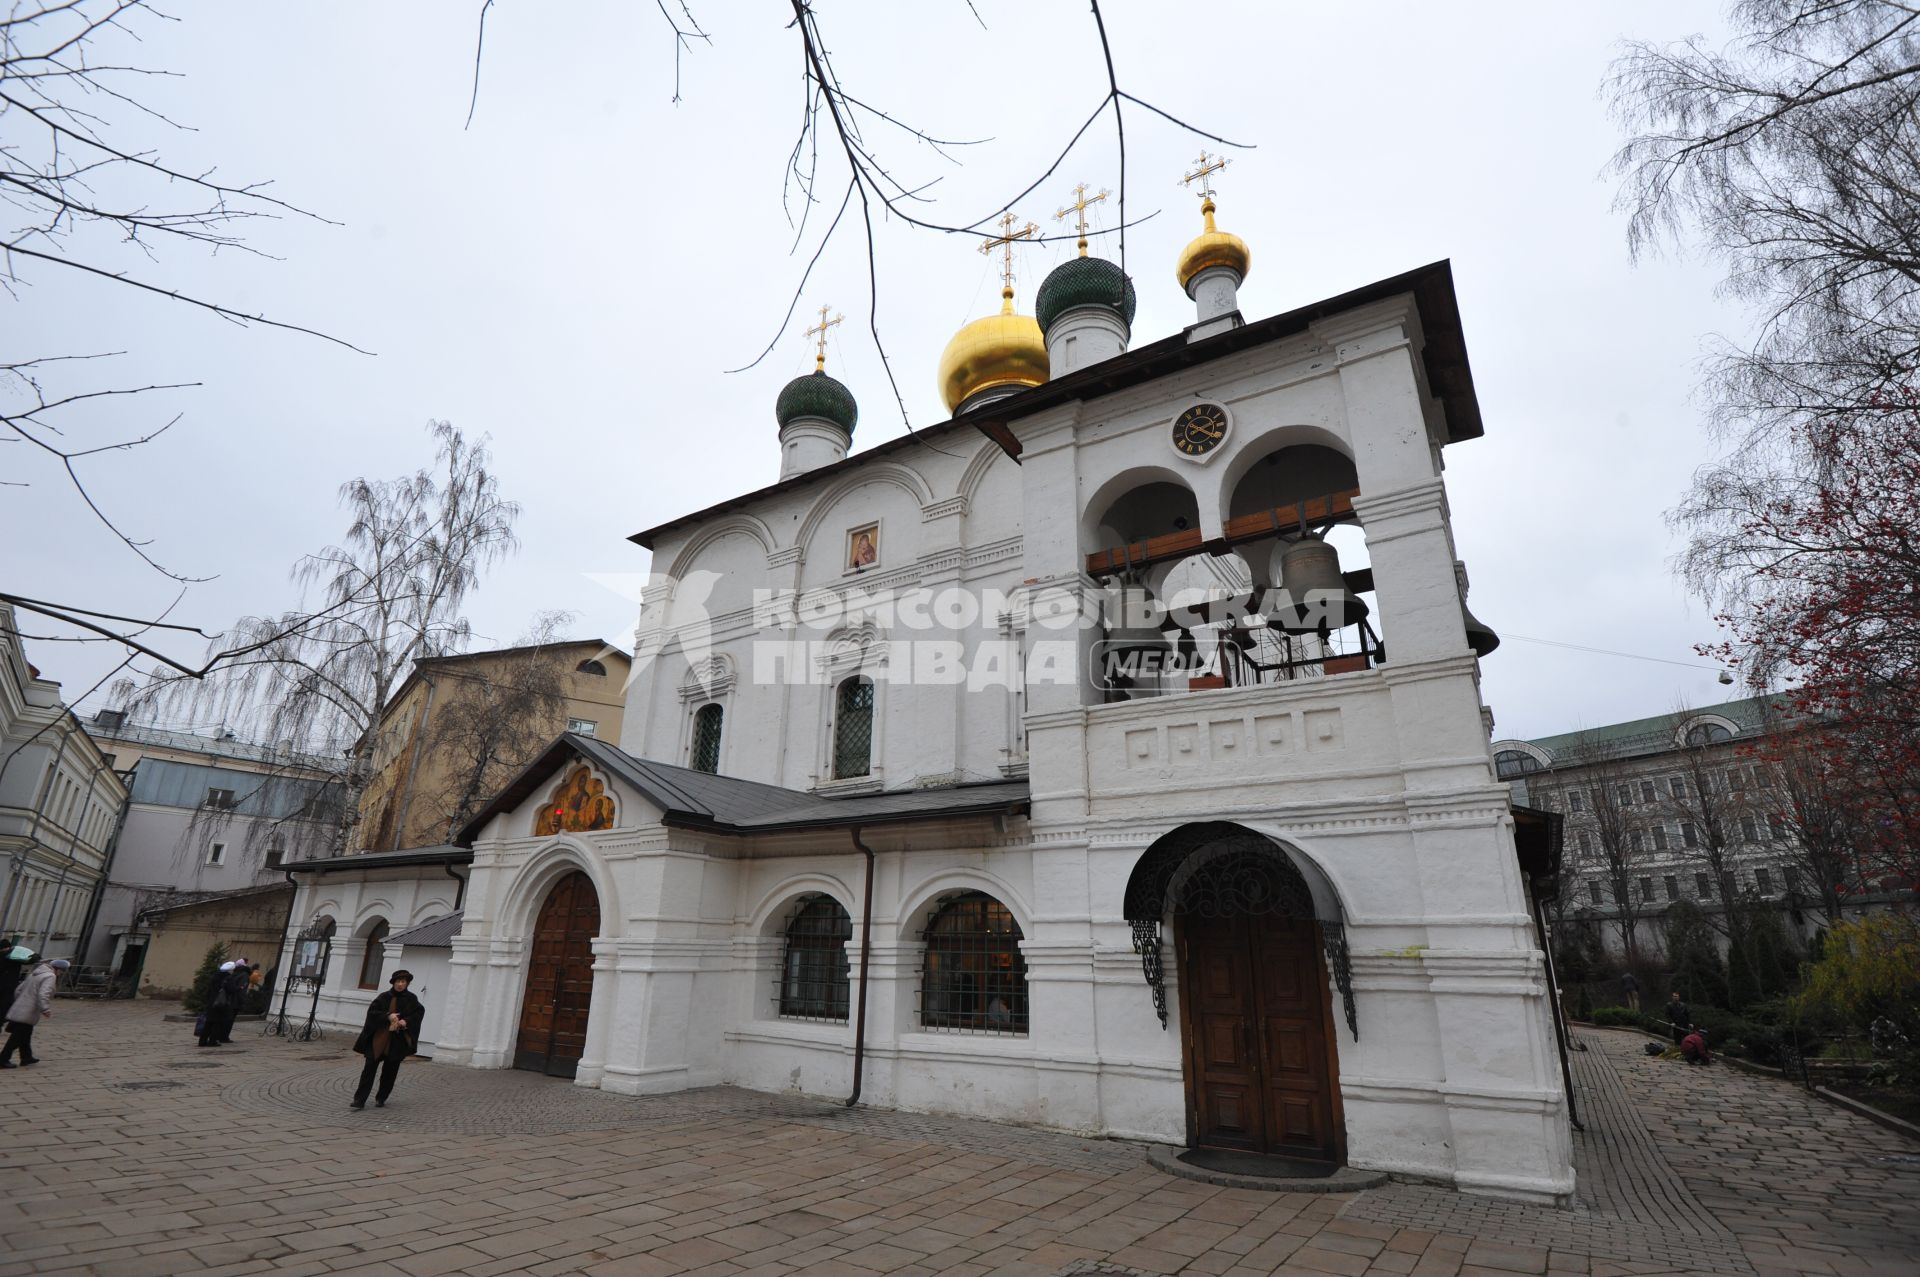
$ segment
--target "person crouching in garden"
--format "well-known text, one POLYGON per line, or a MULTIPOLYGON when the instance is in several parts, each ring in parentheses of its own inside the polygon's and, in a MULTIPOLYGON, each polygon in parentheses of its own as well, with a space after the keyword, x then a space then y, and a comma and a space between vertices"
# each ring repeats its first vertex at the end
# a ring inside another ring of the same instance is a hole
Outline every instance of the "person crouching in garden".
POLYGON ((378 1071, 380 1087, 375 1095, 376 1107, 383 1107, 392 1091, 400 1065, 416 1049, 425 1007, 409 990, 411 974, 401 969, 392 975, 389 989, 376 996, 370 1004, 365 1025, 352 1048, 366 1059, 351 1106, 355 1110, 363 1109, 378 1071))

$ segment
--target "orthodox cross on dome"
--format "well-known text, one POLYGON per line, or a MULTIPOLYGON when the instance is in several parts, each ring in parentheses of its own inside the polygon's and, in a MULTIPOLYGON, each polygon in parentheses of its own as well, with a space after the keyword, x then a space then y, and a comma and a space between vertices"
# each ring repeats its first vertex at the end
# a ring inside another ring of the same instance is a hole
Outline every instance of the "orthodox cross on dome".
POLYGON ((1088 223, 1085 217, 1085 210, 1095 204, 1109 198, 1110 191, 1103 189, 1089 199, 1086 194, 1087 188, 1086 183, 1078 183, 1074 189, 1076 200, 1054 214, 1055 221, 1063 219, 1070 213, 1077 214, 1076 226, 1079 256, 1087 257, 1089 247, 1087 237, 1088 223))
POLYGON ((830 329, 841 324, 845 315, 836 315, 831 320, 827 318, 830 308, 824 304, 820 309, 820 323, 806 328, 805 335, 810 338, 817 337, 816 372, 824 372, 827 335, 830 329))
POLYGON ((1225 157, 1211 156, 1203 150, 1198 157, 1196 171, 1183 175, 1181 185, 1190 185, 1196 181, 1200 182, 1200 194, 1204 202, 1211 203, 1214 195, 1210 175, 1226 166, 1231 161, 1225 157))
POLYGON ((1004 231, 1000 236, 987 238, 978 248, 985 255, 997 248, 1004 250, 1003 277, 1003 299, 1010 308, 1013 293, 1014 268, 1013 263, 1013 246, 1016 241, 1033 238, 1038 232, 1038 227, 1031 222, 1017 231, 1013 229, 1018 219, 1010 210, 998 221, 1004 231))

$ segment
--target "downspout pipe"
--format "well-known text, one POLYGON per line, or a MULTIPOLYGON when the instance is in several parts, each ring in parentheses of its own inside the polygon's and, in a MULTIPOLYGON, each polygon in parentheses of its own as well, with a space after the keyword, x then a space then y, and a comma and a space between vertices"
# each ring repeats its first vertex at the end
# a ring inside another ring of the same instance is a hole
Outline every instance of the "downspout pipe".
POLYGON ((464 894, 469 878, 458 873, 452 863, 443 865, 443 871, 457 882, 456 897, 453 906, 453 911, 458 912, 463 908, 464 894))
POLYGON ((868 995, 868 983, 875 869, 875 852, 863 841, 861 827, 855 824, 850 830, 853 847, 866 856, 862 908, 863 913, 861 938, 859 982, 855 1028, 852 1092, 845 1103, 848 1108, 856 1106, 861 1098, 864 1069, 864 1044, 868 995))

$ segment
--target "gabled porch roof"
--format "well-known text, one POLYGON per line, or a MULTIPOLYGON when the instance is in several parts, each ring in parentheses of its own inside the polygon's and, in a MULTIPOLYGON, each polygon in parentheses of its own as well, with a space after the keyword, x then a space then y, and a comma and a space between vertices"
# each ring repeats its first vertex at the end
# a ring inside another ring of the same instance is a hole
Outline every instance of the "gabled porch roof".
POLYGON ((741 834, 931 820, 968 815, 1018 814, 1027 810, 1029 791, 1025 779, 834 797, 708 773, 636 757, 602 740, 565 732, 458 831, 454 842, 467 847, 493 817, 521 806, 573 758, 585 759, 633 788, 661 811, 663 824, 741 834))

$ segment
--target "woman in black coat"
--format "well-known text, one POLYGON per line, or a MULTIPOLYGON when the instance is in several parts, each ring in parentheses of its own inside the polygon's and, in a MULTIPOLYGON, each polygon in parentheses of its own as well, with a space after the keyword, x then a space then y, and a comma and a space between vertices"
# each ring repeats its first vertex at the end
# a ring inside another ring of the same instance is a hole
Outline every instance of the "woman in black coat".
POLYGON ((351 1106, 355 1110, 363 1109, 378 1071, 379 1088, 375 1098, 376 1106, 383 1107, 391 1094, 401 1062, 416 1050, 425 1009, 419 999, 409 991, 411 974, 401 969, 391 976, 390 989, 375 997, 370 1004, 365 1025, 352 1048, 365 1057, 365 1063, 351 1106))

